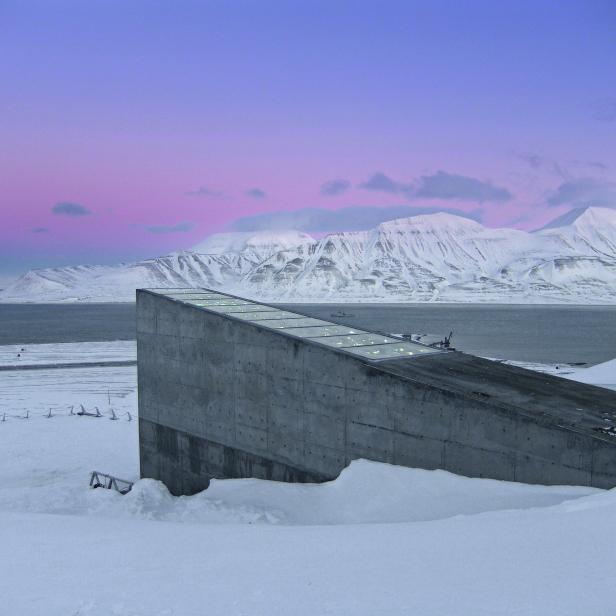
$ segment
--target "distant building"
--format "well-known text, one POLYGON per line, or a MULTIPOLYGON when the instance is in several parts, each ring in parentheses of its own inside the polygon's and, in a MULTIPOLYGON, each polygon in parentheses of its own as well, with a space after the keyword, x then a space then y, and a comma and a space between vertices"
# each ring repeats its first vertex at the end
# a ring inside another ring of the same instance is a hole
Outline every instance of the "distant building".
POLYGON ((352 459, 361 458, 426 469, 444 469, 464 475, 545 484, 578 484, 608 488, 616 485, 616 439, 609 429, 616 418, 616 392, 493 362, 459 352, 447 351, 328 322, 205 289, 163 289, 137 291, 137 323, 141 476, 161 479, 174 494, 190 494, 206 488, 211 478, 255 477, 286 481, 322 481, 334 478, 352 459))

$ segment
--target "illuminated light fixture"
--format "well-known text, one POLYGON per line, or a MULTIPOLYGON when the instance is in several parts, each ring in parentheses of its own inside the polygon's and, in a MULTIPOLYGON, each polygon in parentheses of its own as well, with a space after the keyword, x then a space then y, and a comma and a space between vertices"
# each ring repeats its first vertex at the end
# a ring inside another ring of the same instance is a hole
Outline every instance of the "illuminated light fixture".
POLYGON ((173 300, 228 317, 250 323, 265 329, 275 330, 296 338, 306 339, 322 346, 334 348, 343 352, 368 359, 381 360, 409 357, 418 354, 429 354, 443 352, 411 341, 401 342, 399 338, 394 338, 341 325, 244 299, 205 289, 175 289, 160 293, 173 300))

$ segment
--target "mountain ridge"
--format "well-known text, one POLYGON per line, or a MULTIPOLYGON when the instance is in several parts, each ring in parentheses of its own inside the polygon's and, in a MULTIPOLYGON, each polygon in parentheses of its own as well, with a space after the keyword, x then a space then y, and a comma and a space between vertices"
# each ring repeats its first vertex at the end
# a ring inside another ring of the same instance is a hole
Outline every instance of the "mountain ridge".
POLYGON ((76 266, 29 271, 0 293, 0 301, 134 301, 134 289, 141 287, 202 286, 221 289, 249 297, 272 301, 409 301, 535 303, 616 303, 616 209, 588 207, 533 232, 488 228, 475 221, 444 212, 387 221, 368 231, 340 232, 317 239, 298 231, 235 233, 211 236, 191 249, 156 258, 114 266, 76 266))

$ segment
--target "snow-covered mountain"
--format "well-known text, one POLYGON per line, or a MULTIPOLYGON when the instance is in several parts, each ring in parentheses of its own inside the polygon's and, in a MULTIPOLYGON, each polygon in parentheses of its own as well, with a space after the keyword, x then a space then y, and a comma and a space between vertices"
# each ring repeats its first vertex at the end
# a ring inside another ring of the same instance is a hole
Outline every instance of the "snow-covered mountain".
POLYGON ((604 208, 586 208, 577 210, 532 233, 510 229, 490 229, 472 220, 445 213, 426 215, 388 221, 369 231, 333 234, 317 240, 297 231, 218 234, 211 236, 190 250, 140 262, 115 266, 77 266, 29 271, 0 294, 1 301, 132 301, 137 287, 204 286, 218 288, 255 298, 286 301, 316 300, 321 301, 449 301, 616 303, 616 210, 604 208))
POLYGON ((265 258, 278 251, 291 249, 301 245, 314 242, 314 238, 305 233, 291 230, 276 232, 272 231, 217 233, 209 236, 188 251, 199 254, 218 255, 233 253, 241 253, 245 255, 252 255, 259 259, 265 258))

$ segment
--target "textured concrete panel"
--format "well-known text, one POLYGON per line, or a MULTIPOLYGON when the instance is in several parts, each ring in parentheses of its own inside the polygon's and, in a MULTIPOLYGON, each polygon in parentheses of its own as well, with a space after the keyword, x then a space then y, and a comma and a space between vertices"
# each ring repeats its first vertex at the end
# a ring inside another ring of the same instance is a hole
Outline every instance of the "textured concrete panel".
POLYGON ((441 469, 445 467, 445 459, 444 455, 445 447, 445 441, 426 437, 420 435, 416 436, 394 432, 394 456, 393 463, 399 465, 411 467, 416 467, 433 470, 436 469, 441 469))
POLYGON ((549 484, 577 484, 610 487, 616 485, 616 439, 603 432, 607 417, 616 417, 616 393, 456 353, 443 353, 415 358, 374 362, 279 331, 203 309, 148 291, 137 292, 137 332, 141 475, 163 480, 174 494, 193 493, 205 488, 212 477, 256 477, 285 481, 321 481, 334 478, 351 460, 361 457, 385 462, 429 469, 441 468, 464 475, 549 484))
POLYGON ((353 422, 352 420, 346 423, 346 450, 348 459, 366 458, 378 461, 393 463, 394 453, 394 434, 393 430, 382 428, 378 426, 353 422))
POLYGON ((515 481, 515 453, 499 452, 475 446, 468 446, 453 442, 445 442, 444 447, 444 467, 454 473, 475 477, 486 477, 510 481, 515 481))
POLYGON ((335 415, 305 413, 303 416, 303 428, 302 433, 304 441, 308 444, 322 445, 331 449, 342 451, 346 450, 346 422, 335 415))

